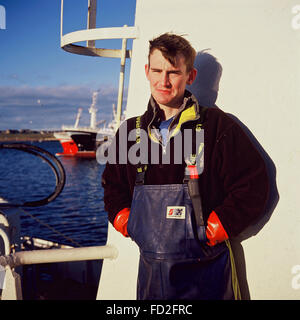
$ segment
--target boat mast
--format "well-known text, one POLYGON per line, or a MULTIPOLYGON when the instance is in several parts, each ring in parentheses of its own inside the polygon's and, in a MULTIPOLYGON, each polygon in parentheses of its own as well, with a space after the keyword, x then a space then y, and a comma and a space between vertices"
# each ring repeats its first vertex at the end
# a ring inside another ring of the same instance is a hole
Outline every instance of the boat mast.
POLYGON ((96 104, 97 98, 99 91, 95 91, 94 93, 93 91, 92 103, 89 109, 89 113, 91 114, 90 121, 90 126, 92 129, 96 129, 97 125, 97 121, 96 117, 97 111, 96 104))
POLYGON ((82 108, 79 108, 78 111, 76 118, 76 119, 75 123, 74 128, 78 128, 79 122, 82 112, 82 108))

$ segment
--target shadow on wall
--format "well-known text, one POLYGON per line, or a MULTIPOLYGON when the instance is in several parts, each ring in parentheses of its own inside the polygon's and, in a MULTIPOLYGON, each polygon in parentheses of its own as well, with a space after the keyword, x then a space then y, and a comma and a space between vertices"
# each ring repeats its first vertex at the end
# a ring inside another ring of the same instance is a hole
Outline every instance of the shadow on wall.
MULTIPOLYGON (((244 252, 241 242, 257 234, 269 220, 279 200, 279 196, 276 181, 276 169, 275 164, 248 128, 234 115, 227 113, 228 115, 238 123, 247 135, 261 155, 265 162, 269 178, 269 198, 264 212, 261 214, 260 218, 240 234, 238 238, 232 240, 231 243, 235 258, 237 272, 241 291, 242 299, 250 299, 250 295, 246 275, 246 268, 244 252)), ((197 76, 193 84, 187 87, 188 90, 192 92, 197 99, 200 105, 210 107, 217 107, 215 103, 217 99, 220 81, 222 73, 222 67, 215 57, 208 53, 206 49, 197 53, 194 66, 197 70, 197 76)))
POLYGON ((260 153, 265 162, 266 167, 269 179, 269 197, 264 211, 258 219, 251 225, 247 228, 235 239, 231 242, 232 248, 236 261, 236 266, 241 289, 242 295, 246 299, 250 299, 250 295, 246 275, 246 267, 245 262, 244 251, 241 242, 251 237, 256 235, 264 226, 268 222, 272 215, 278 203, 279 199, 279 195, 276 182, 276 169, 275 164, 248 128, 238 119, 232 114, 227 114, 231 117, 239 124, 255 146, 260 153))
POLYGON ((222 67, 215 57, 208 53, 207 54, 207 49, 197 53, 195 60, 194 66, 197 70, 197 76, 195 80, 192 85, 187 86, 187 89, 193 93, 197 99, 200 105, 210 107, 214 106, 217 98, 219 88, 219 84, 222 73, 222 67))

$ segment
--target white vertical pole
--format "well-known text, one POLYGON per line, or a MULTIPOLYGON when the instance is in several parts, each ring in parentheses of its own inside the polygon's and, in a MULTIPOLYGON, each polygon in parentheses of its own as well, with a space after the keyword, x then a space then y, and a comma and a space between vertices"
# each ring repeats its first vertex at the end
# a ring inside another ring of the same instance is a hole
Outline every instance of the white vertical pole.
POLYGON ((6 300, 22 300, 22 293, 21 280, 19 275, 11 269, 9 265, 8 265, 6 266, 5 267, 5 278, 2 290, 1 300, 5 301, 6 300))
POLYGON ((5 253, 3 254, 8 255, 9 255, 10 251, 10 241, 8 237, 6 232, 1 228, 0 229, 0 235, 3 241, 4 245, 4 249, 5 253))
MULTIPOLYGON (((89 0, 88 5, 88 12, 87 25, 87 29, 92 29, 96 28, 96 18, 97 4, 97 0, 89 0)), ((95 47, 95 40, 90 40, 88 41, 87 42, 87 47, 95 47)))
POLYGON ((61 46, 62 46, 63 29, 63 12, 64 4, 64 0, 61 0, 61 15, 60 28, 60 32, 61 46))
MULTIPOLYGON (((120 125, 122 110, 123 95, 124 87, 124 81, 125 65, 126 61, 127 43, 127 39, 123 37, 122 41, 121 60, 120 72, 119 85, 118 99, 117 106, 117 125, 116 129, 118 129, 120 125)), ((127 25, 124 25, 124 27, 127 27, 127 25)))

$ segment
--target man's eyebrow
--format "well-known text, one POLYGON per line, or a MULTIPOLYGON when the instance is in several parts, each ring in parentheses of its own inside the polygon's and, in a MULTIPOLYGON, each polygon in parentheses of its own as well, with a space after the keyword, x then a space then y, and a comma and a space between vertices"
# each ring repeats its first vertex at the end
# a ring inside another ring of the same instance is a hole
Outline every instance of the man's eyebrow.
POLYGON ((168 73, 181 73, 182 71, 178 69, 176 69, 168 71, 168 73))
MULTIPOLYGON (((167 73, 181 73, 181 70, 177 69, 173 69, 175 70, 168 70, 167 73)), ((151 67, 149 68, 153 71, 162 71, 162 69, 153 67, 151 67)))
POLYGON ((162 71, 162 69, 154 67, 150 67, 151 70, 154 71, 162 71))

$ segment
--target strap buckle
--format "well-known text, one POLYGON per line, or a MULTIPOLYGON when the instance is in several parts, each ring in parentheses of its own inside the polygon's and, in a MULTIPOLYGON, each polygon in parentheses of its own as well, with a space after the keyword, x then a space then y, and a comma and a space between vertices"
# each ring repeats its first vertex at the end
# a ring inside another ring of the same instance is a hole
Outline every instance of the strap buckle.
POLYGON ((143 185, 145 180, 145 173, 147 169, 147 165, 143 165, 145 166, 138 166, 137 169, 135 184, 138 185, 143 185))

